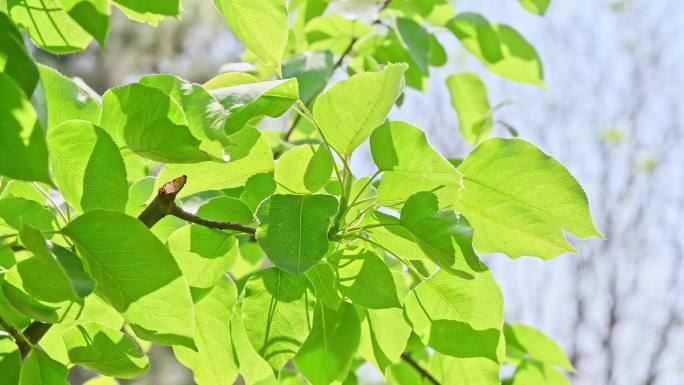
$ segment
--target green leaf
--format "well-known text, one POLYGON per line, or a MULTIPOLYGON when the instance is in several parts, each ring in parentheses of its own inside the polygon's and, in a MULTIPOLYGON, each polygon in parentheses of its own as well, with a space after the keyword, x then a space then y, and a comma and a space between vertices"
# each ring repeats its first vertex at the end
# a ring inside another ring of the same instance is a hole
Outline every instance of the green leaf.
POLYGON ((198 84, 190 83, 176 76, 165 74, 146 75, 139 80, 140 84, 160 90, 178 103, 184 111, 188 127, 193 136, 201 141, 199 148, 211 155, 222 159, 224 155, 223 146, 230 143, 224 129, 225 119, 217 99, 210 95, 208 90, 198 84))
POLYGON ((453 74, 447 78, 446 83, 451 96, 451 101, 452 105, 456 111, 459 121, 459 128, 464 138, 470 143, 477 143, 482 139, 488 137, 491 132, 493 124, 491 113, 491 109, 487 94, 487 90, 484 84, 475 73, 463 72, 465 73, 453 74))
POLYGON ((34 61, 24 44, 21 34, 11 21, 8 15, 0 12, 0 73, 4 73, 9 76, 18 84, 23 91, 25 95, 32 95, 39 79, 38 70, 34 61))
POLYGON ((28 199, 16 197, 7 197, 0 200, 0 218, 4 223, 13 228, 19 230, 22 222, 42 231, 48 231, 53 230, 53 221, 55 221, 55 216, 52 211, 36 202, 28 199))
POLYGON ((104 375, 126 379, 139 378, 149 371, 149 361, 134 340, 117 330, 94 323, 86 323, 69 328, 63 335, 63 340, 68 352, 68 356, 71 363, 83 366, 104 375))
POLYGON ((48 156, 44 133, 34 109, 26 95, 13 79, 7 73, 0 73, 0 175, 4 175, 14 179, 50 183, 48 171, 48 156))
POLYGON ((355 40, 367 35, 373 32, 371 26, 361 21, 348 19, 342 16, 333 14, 333 15, 320 16, 312 19, 306 24, 304 31, 306 34, 306 38, 309 43, 308 51, 314 51, 318 50, 325 51, 330 51, 336 55, 340 55, 344 53, 355 40))
POLYGON ((0 336, 0 372, 3 376, 3 384, 8 385, 17 385, 19 381, 19 377, 21 362, 21 356, 13 339, 9 336, 0 336))
POLYGON ((563 234, 563 228, 581 238, 603 235, 594 226, 590 213, 586 196, 580 185, 560 163, 529 143, 518 139, 497 139, 488 140, 479 146, 464 160, 459 169, 463 174, 463 189, 457 203, 457 210, 467 218, 474 230, 474 247, 482 253, 502 252, 513 258, 525 255, 549 259, 566 252, 573 252, 574 248, 567 242, 563 234))
POLYGON ((148 0, 143 2, 136 0, 113 0, 113 2, 123 8, 139 14, 142 16, 179 16, 180 0, 148 0))
POLYGON ((290 56, 282 66, 283 78, 293 78, 297 79, 300 100, 306 104, 314 98, 325 86, 332 75, 333 67, 333 56, 331 52, 327 51, 316 51, 312 52, 306 52, 290 56))
POLYGON ((542 16, 545 14, 552 0, 519 0, 520 4, 526 9, 532 13, 542 16))
POLYGON ((210 292, 200 298, 194 298, 195 314, 195 338, 197 346, 197 351, 183 347, 174 347, 174 352, 181 363, 193 370, 194 380, 198 385, 220 385, 233 383, 237 374, 237 364, 234 359, 231 338, 230 322, 233 312, 233 308, 237 300, 237 289, 230 279, 223 277, 216 284, 210 292))
POLYGON ((62 230, 63 234, 69 236, 79 247, 89 272, 98 284, 96 293, 104 298, 123 315, 127 322, 140 338, 162 344, 178 344, 194 348, 193 333, 194 329, 191 308, 192 304, 189 290, 178 266, 167 248, 138 220, 118 212, 102 210, 94 210, 84 214, 74 220, 62 230))
POLYGON ((194 164, 165 165, 157 176, 156 188, 160 187, 165 183, 181 175, 188 175, 188 180, 184 188, 178 196, 180 198, 204 191, 241 187, 252 176, 273 171, 274 167, 273 155, 270 147, 259 131, 252 127, 246 127, 230 137, 234 144, 229 147, 230 161, 225 163, 213 162, 205 162, 194 164))
POLYGON ((299 275, 317 263, 326 253, 329 245, 328 232, 331 220, 337 212, 338 205, 336 199, 329 195, 274 195, 262 203, 258 210, 257 214, 260 224, 256 234, 257 242, 264 250, 273 264, 291 273, 299 275))
POLYGON ((410 55, 417 65, 422 71, 427 73, 429 67, 430 53, 430 35, 422 26, 412 19, 400 17, 396 19, 397 30, 402 41, 410 55))
POLYGON ((336 266, 339 283, 339 290, 355 304, 366 308, 377 309, 396 307, 401 307, 393 277, 389 269, 383 260, 371 251, 358 247, 347 247, 335 253, 329 257, 330 262, 336 266))
POLYGON ((156 161, 170 163, 192 163, 210 160, 209 155, 200 149, 200 140, 194 136, 188 127, 185 116, 180 106, 175 100, 158 89, 136 83, 108 90, 103 97, 103 110, 100 125, 107 130, 114 140, 120 145, 126 144, 130 149, 139 155, 156 161))
POLYGON ((556 368, 533 361, 525 361, 518 366, 515 372, 511 385, 525 385, 529 384, 550 385, 571 385, 570 381, 560 372, 556 368))
POLYGON ((48 244, 40 231, 23 223, 19 234, 19 238, 24 246, 36 256, 17 263, 18 271, 28 292, 43 300, 51 302, 70 301, 79 301, 91 293, 95 286, 95 282, 85 273, 81 260, 67 249, 52 243, 48 244))
POLYGON ((276 374, 297 352, 309 333, 311 304, 309 303, 308 282, 307 277, 298 277, 276 268, 268 268, 252 275, 245 285, 242 303, 242 320, 248 339, 259 355, 265 359, 276 374))
POLYGON ((220 104, 225 109, 224 128, 226 134, 233 134, 241 130, 251 120, 265 116, 277 117, 285 113, 299 98, 298 83, 296 79, 272 80, 271 81, 244 83, 227 87, 213 88, 209 92, 220 104))
POLYGON ((350 156, 354 149, 366 140, 375 128, 383 123, 392 107, 404 89, 403 75, 408 67, 404 64, 389 64, 382 71, 371 73, 362 73, 337 83, 317 98, 313 108, 314 117, 327 141, 335 149, 346 158, 350 156))
POLYGON ((281 62, 288 40, 288 13, 285 0, 263 0, 259 1, 247 0, 215 0, 216 5, 239 40, 262 61, 275 67, 276 72, 280 73, 281 62))
MULTIPOLYGON (((420 192, 410 197, 406 202, 401 211, 400 224, 414 235, 410 239, 421 249, 422 253, 415 253, 413 258, 423 255, 446 271, 469 278, 473 275, 486 270, 485 266, 480 262, 472 247, 472 230, 466 220, 461 216, 457 216, 453 211, 439 210, 437 198, 432 192, 420 192)), ((386 230, 391 233, 394 229, 390 227, 386 230)), ((400 252, 399 256, 405 254, 400 252)))
POLYGON ((509 350, 514 350, 524 355, 527 355, 544 364, 555 366, 571 371, 575 371, 573 365, 571 364, 562 348, 555 342, 539 330, 523 324, 515 323, 517 324, 506 324, 504 330, 507 347, 507 355, 509 350))
POLYGON ((490 272, 482 273, 470 279, 465 279, 440 271, 414 288, 405 299, 405 310, 415 332, 424 344, 447 357, 442 366, 443 378, 459 379, 458 384, 478 383, 489 384, 498 383, 498 369, 503 359, 505 347, 503 337, 503 300, 501 292, 490 272))
POLYGON ((170 250, 179 266, 189 286, 199 288, 210 288, 219 281, 235 262, 237 258, 238 249, 236 240, 231 234, 214 229, 192 224, 181 228, 172 233, 167 242, 170 250))
POLYGON ((361 344, 359 348, 359 354, 372 363, 383 373, 388 365, 401 361, 401 355, 406 349, 408 340, 411 335, 411 327, 407 322, 402 308, 388 308, 384 309, 362 309, 365 316, 362 326, 362 333, 361 344))
POLYGON ((254 223, 254 218, 250 209, 245 203, 238 199, 226 196, 223 196, 211 199, 205 203, 198 209, 197 214, 204 218, 219 221, 238 223, 248 225, 254 223))
POLYGON ((33 348, 26 358, 24 363, 21 369, 19 385, 69 385, 66 379, 68 372, 67 367, 49 357, 46 353, 39 348, 33 348))
POLYGON ((118 383, 115 379, 109 377, 99 376, 98 377, 94 377, 90 379, 83 383, 83 385, 119 385, 119 381, 118 383))
POLYGON ((465 12, 459 14, 447 24, 447 28, 460 40, 464 47, 483 63, 492 72, 502 77, 518 82, 531 84, 544 87, 542 63, 535 49, 515 30, 509 26, 501 24, 490 24, 488 20, 478 14, 465 12))
POLYGON ((7 3, 10 17, 17 25, 27 30, 32 41, 41 48, 56 54, 65 54, 84 50, 92 40, 92 36, 87 32, 67 14, 59 0, 8 0, 7 3))
POLYGON ((275 193, 276 189, 276 185, 273 173, 261 173, 263 174, 258 174, 251 177, 245 182, 244 189, 240 196, 240 200, 246 204, 252 212, 255 212, 259 204, 265 199, 275 193))
POLYGON ((277 383, 270 365, 259 354, 251 344, 247 336, 242 320, 242 312, 240 306, 236 307, 230 322, 231 336, 231 341, 233 345, 233 350, 234 360, 238 365, 240 374, 246 385, 277 383))
POLYGON ((70 363, 66 346, 62 337, 65 331, 74 326, 86 323, 93 323, 116 330, 120 329, 123 325, 124 321, 120 314, 96 295, 90 295, 84 299, 83 309, 79 311, 76 319, 68 320, 52 325, 49 330, 40 341, 40 345, 53 359, 66 365, 70 363))
POLYGON ((293 360, 296 366, 312 385, 327 385, 332 383, 336 380, 343 380, 349 372, 360 338, 360 322, 354 306, 345 302, 336 312, 323 306, 316 306, 311 330, 306 340, 293 360))
POLYGON ((111 14, 110 9, 110 4, 109 0, 61 0, 64 9, 73 20, 82 28, 98 41, 101 47, 104 47, 109 25, 109 18, 111 14))
POLYGON ((327 307, 332 310, 338 310, 343 300, 338 291, 338 283, 336 275, 330 265, 323 261, 321 261, 306 272, 307 277, 313 286, 316 296, 317 302, 327 307))
POLYGON ((69 205, 81 212, 97 209, 125 210, 128 197, 128 186, 124 162, 117 146, 105 130, 89 122, 77 120, 72 120, 61 124, 48 132, 47 139, 48 147, 52 164, 52 172, 55 183, 69 205))
POLYGON ((51 68, 40 64, 38 67, 47 105, 48 117, 47 131, 66 121, 76 119, 88 121, 96 124, 100 121, 101 108, 98 102, 93 97, 90 91, 83 88, 71 79, 68 78, 51 68))
POLYGON ((278 160, 276 165, 274 177, 278 187, 276 191, 279 193, 292 194, 303 193, 302 194, 319 192, 330 180, 333 169, 333 159, 327 147, 323 145, 302 145, 291 149, 284 153, 278 160))
POLYGON ((145 176, 132 183, 128 191, 128 199, 125 212, 129 215, 134 216, 139 215, 146 206, 147 203, 152 199, 154 191, 155 178, 151 176, 145 176))
POLYGON ((405 122, 394 121, 385 124, 377 128, 371 137, 370 143, 372 155, 376 165, 383 172, 378 191, 378 202, 388 206, 392 206, 400 204, 417 192, 424 191, 434 191, 439 200, 439 208, 453 207, 456 202, 461 186, 460 176, 458 172, 442 155, 431 147, 424 133, 419 129, 405 122))

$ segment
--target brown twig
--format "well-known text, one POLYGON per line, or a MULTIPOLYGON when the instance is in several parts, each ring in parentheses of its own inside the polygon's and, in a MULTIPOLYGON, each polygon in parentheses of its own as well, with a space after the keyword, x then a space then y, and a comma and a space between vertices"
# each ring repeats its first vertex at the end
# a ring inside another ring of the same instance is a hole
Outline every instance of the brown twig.
POLYGON ((26 356, 30 352, 31 348, 31 344, 26 336, 21 332, 15 328, 6 321, 0 317, 0 325, 14 340, 20 352, 22 358, 26 356))
POLYGON ((256 230, 255 228, 236 223, 211 220, 199 216, 185 211, 175 204, 175 198, 182 189, 187 181, 187 177, 184 175, 165 184, 160 188, 156 197, 143 211, 137 218, 150 228, 165 216, 171 215, 189 222, 211 228, 236 231, 251 234, 255 234, 256 230))
POLYGON ((425 378, 435 385, 441 385, 439 381, 430 373, 420 365, 407 353, 402 353, 401 358, 417 371, 420 373, 423 378, 425 378))

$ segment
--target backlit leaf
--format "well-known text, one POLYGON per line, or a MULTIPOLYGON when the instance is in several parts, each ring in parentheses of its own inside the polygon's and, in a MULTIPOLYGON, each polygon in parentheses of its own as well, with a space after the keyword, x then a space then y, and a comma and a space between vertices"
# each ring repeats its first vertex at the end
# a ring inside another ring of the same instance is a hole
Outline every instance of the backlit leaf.
POLYGON ((62 230, 63 234, 69 236, 77 245, 81 251, 89 273, 97 283, 96 293, 104 298, 121 313, 138 336, 146 340, 162 344, 178 344, 194 348, 193 337, 194 329, 191 309, 192 305, 189 289, 180 269, 167 248, 138 220, 118 212, 102 210, 93 210, 78 217, 62 230))
POLYGON ((586 196, 580 185, 561 164, 531 144, 519 139, 489 139, 476 148, 458 168, 463 174, 463 189, 458 199, 457 210, 467 218, 474 230, 474 246, 482 253, 502 252, 513 258, 526 255, 549 259, 575 250, 566 240, 563 234, 563 228, 581 238, 603 235, 594 226, 590 213, 586 196))
POLYGON ((21 369, 19 385, 69 385, 66 378, 68 372, 67 367, 49 357, 46 353, 39 348, 33 348, 26 358, 21 369))
POLYGON ((48 123, 47 127, 48 131, 60 124, 69 120, 78 119, 88 121, 95 124, 99 123, 101 112, 101 108, 99 104, 88 91, 84 89, 71 79, 68 78, 51 68, 43 65, 38 65, 42 86, 45 93, 48 115, 48 123))
POLYGON ((459 125, 461 133, 466 140, 471 143, 476 143, 485 138, 491 133, 493 123, 491 115, 491 108, 489 104, 486 87, 475 73, 458 73, 447 78, 446 83, 450 93, 452 105, 456 111, 459 121, 459 125))

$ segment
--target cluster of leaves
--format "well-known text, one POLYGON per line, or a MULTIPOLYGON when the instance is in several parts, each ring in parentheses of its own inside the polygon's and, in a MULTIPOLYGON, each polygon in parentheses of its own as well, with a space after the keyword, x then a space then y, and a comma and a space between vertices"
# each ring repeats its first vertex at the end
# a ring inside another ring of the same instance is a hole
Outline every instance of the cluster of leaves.
MULTIPOLYGON (((567 383, 562 370, 574 370, 559 346, 528 325, 504 324, 503 297, 492 275, 475 251, 549 259, 573 250, 562 232, 567 231, 581 238, 601 236, 592 222, 584 190, 562 165, 531 144, 519 139, 490 138, 493 111, 483 82, 473 73, 456 73, 446 80, 465 140, 478 146, 463 160, 448 160, 429 145, 423 130, 401 121, 386 121, 391 108, 402 102, 404 86, 425 89, 430 67, 445 65, 447 56, 434 32, 448 30, 493 73, 520 82, 543 85, 541 65, 535 50, 512 28, 471 13, 455 13, 448 0, 383 1, 373 19, 350 19, 329 11, 326 0, 216 0, 216 5, 247 50, 243 58, 255 64, 251 72, 228 72, 199 85, 169 74, 155 74, 98 95, 86 86, 32 60, 19 30, 23 28, 37 47, 59 54, 83 50, 93 39, 105 43, 111 3, 107 0, 10 0, 0 2, 0 301, 0 370, 4 384, 64 384, 68 366, 81 365, 110 378, 139 378, 150 369, 145 352, 151 343, 172 346, 179 361, 191 369, 199 385, 231 384, 239 374, 247 384, 356 384, 355 368, 367 362, 380 369, 389 384, 498 384, 504 363, 518 367, 506 384, 567 383), (368 140, 377 171, 370 177, 356 177, 348 166, 353 152, 368 140), (262 118, 279 116, 291 112, 286 133, 265 129, 262 118), (325 88, 336 69, 345 67, 350 77, 325 88)), ((111 1, 130 18, 153 24, 178 13, 178 1, 111 1)), ((542 15, 549 0, 520 0, 527 9, 542 15)))

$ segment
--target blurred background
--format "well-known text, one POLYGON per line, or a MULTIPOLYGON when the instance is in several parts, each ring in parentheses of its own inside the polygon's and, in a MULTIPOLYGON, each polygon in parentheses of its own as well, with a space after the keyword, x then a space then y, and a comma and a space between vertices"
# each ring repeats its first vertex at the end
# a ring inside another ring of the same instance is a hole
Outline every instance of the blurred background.
MULTIPOLYGON (((471 148, 461 138, 444 79, 454 72, 469 70, 478 72, 488 86, 492 103, 509 102, 495 116, 564 164, 586 189, 596 222, 607 240, 573 241, 579 252, 547 262, 531 258, 512 260, 500 255, 485 256, 505 294, 507 320, 533 324, 561 343, 578 369, 573 378, 573 384, 676 385, 684 383, 684 206, 684 106, 680 97, 684 79, 684 2, 678 0, 555 0, 543 19, 524 11, 516 0, 462 0, 455 3, 457 10, 480 12, 492 21, 513 25, 535 46, 543 61, 547 90, 515 84, 490 74, 462 49, 450 32, 437 33, 450 55, 447 65, 432 70, 428 92, 421 93, 409 88, 403 105, 393 111, 390 118, 408 121, 426 130, 432 145, 451 158, 463 157, 471 148)), ((156 28, 131 22, 115 10, 107 45, 104 51, 94 44, 84 53, 58 57, 35 50, 36 58, 70 76, 78 76, 98 92, 136 80, 145 73, 168 72, 199 83, 216 75, 225 63, 239 62, 242 48, 210 0, 184 0, 181 20, 166 19, 156 28)), ((165 349, 155 347, 152 353, 152 374, 134 384, 192 385, 191 375, 165 349)), ((354 159, 353 168, 361 175, 372 173, 372 161, 366 148, 354 159)), ((377 2, 369 0, 337 0, 338 10, 359 9, 377 2)), ((367 384, 380 383, 379 374, 364 366, 361 376, 367 384)), ((74 384, 89 376, 86 372, 71 373, 74 384)), ((495 134, 509 136, 508 130, 500 124, 495 134)))

